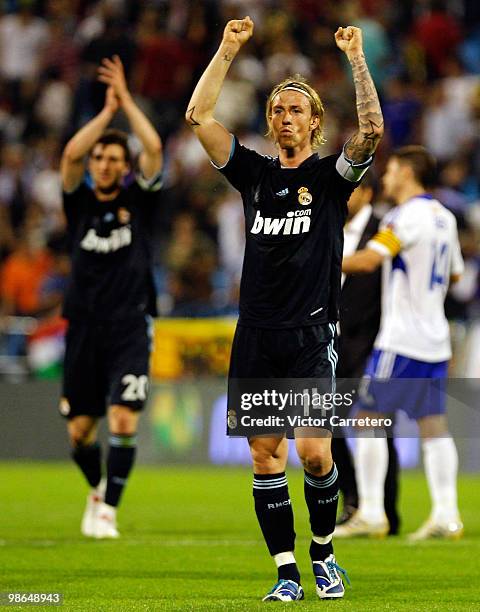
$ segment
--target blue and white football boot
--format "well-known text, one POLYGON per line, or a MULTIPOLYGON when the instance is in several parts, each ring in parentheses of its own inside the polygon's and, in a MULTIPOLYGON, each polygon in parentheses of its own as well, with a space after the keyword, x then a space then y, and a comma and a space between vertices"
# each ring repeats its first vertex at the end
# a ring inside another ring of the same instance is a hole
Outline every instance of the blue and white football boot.
POLYGON ((323 561, 314 561, 312 565, 316 583, 316 593, 320 599, 326 599, 343 598, 345 590, 343 583, 341 574, 344 576, 348 584, 350 584, 346 571, 336 564, 334 555, 332 554, 323 561))
POLYGON ((296 601, 304 599, 304 592, 302 586, 291 580, 281 579, 274 586, 261 601, 276 601, 287 602, 296 601))

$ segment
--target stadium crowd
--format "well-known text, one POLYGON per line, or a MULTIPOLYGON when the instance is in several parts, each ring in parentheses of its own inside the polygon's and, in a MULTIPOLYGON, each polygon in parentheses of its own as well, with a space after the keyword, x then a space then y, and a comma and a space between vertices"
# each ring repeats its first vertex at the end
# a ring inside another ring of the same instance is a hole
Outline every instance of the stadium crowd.
MULTIPOLYGON (((159 310, 163 316, 210 316, 235 313, 243 249, 243 215, 241 198, 213 168, 182 117, 194 85, 217 46, 226 20, 249 14, 255 22, 255 36, 232 67, 217 106, 218 118, 248 146, 267 154, 275 151, 265 138, 264 106, 271 86, 290 74, 303 73, 320 93, 326 107, 328 132, 321 155, 337 151, 356 127, 353 83, 349 69, 335 45, 333 34, 340 23, 361 26, 368 64, 381 98, 387 131, 376 156, 374 174, 380 176, 390 150, 408 143, 424 144, 439 160, 436 195, 457 217, 467 272, 448 298, 449 318, 461 322, 458 337, 465 333, 465 323, 478 317, 480 252, 480 5, 477 0, 324 0, 195 0, 102 0, 95 2, 80 0, 3 0, 0 11, 0 320, 4 333, 4 354, 21 355, 28 324, 18 325, 23 320, 50 326, 57 316, 70 266, 66 255, 58 157, 69 137, 102 108, 105 87, 96 80, 96 69, 103 57, 121 56, 134 97, 152 121, 163 138, 166 164, 155 229, 157 234, 155 260, 159 310)), ((380 213, 388 208, 378 188, 375 203, 380 213)), ((114 126, 126 129, 122 118, 114 126)))

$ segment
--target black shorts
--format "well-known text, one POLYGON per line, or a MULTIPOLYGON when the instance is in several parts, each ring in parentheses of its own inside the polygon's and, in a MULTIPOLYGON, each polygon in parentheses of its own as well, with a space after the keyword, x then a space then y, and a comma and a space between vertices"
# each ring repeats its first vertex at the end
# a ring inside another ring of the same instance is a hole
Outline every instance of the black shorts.
POLYGON ((229 374, 229 378, 309 378, 330 379, 334 380, 337 357, 336 348, 336 328, 332 322, 322 325, 308 326, 297 328, 275 329, 256 328, 237 325, 232 346, 229 374))
MULTIPOLYGON (((262 416, 280 415, 283 419, 280 429, 285 422, 286 412, 278 411, 269 404, 261 405, 256 409, 242 407, 242 398, 271 389, 267 379, 276 379, 271 382, 272 389, 283 392, 291 389, 298 390, 303 389, 303 382, 308 383, 308 388, 312 389, 311 381, 320 394, 332 394, 335 389, 335 371, 337 359, 336 346, 336 328, 333 322, 321 325, 309 326, 297 328, 275 329, 256 328, 237 325, 232 347, 229 375, 229 389, 227 415, 227 434, 232 435, 249 435, 240 426, 245 409, 249 411, 249 415, 262 416)), ((332 430, 328 417, 320 428, 332 430)), ((322 416, 330 417, 332 415, 322 411, 322 416)), ((287 427, 287 436, 292 437, 289 432, 287 427)))
POLYGON ((98 417, 104 416, 108 405, 124 405, 137 412, 143 409, 147 397, 148 385, 149 359, 151 342, 149 321, 145 318, 102 323, 70 321, 66 337, 66 349, 64 363, 63 396, 60 402, 60 413, 69 419, 79 415, 98 417))

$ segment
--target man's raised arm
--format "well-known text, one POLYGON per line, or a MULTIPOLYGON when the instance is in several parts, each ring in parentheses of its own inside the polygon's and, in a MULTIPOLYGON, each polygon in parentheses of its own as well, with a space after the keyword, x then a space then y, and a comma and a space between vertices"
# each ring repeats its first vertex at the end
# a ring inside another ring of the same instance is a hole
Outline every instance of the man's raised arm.
POLYGON ((355 163, 363 163, 373 154, 384 132, 384 125, 382 113, 376 89, 370 74, 363 51, 362 34, 360 29, 352 26, 344 28, 339 27, 335 35, 335 40, 338 47, 346 54, 351 66, 356 94, 356 103, 359 125, 358 131, 350 138, 345 147, 345 155, 355 163))
POLYGON ((229 159, 232 143, 232 137, 225 127, 215 120, 213 114, 220 91, 231 63, 241 48, 253 34, 253 22, 248 16, 241 20, 233 20, 228 22, 224 30, 222 41, 216 53, 200 79, 193 93, 185 115, 187 123, 193 128, 198 138, 212 161, 219 166, 225 165, 229 159))
POLYGON ((139 164, 142 173, 146 179, 150 179, 159 173, 162 168, 163 161, 161 140, 153 125, 135 102, 130 93, 127 84, 122 63, 118 55, 114 55, 112 59, 104 58, 98 70, 98 80, 104 83, 113 89, 120 105, 127 117, 131 128, 140 141, 143 149, 140 155, 139 164))
POLYGON ((107 128, 113 118, 119 107, 118 101, 112 87, 108 87, 106 91, 104 108, 99 113, 76 133, 66 145, 62 155, 61 164, 61 173, 63 189, 68 192, 75 190, 81 181, 85 171, 85 157, 106 128, 107 128))

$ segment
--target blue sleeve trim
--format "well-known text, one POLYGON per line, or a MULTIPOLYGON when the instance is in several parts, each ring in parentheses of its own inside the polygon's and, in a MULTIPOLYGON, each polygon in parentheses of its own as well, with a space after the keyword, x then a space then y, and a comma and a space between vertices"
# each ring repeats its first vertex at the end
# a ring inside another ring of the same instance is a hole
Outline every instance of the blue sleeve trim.
POLYGON ((221 170, 226 167, 231 160, 234 154, 236 145, 236 138, 232 135, 232 139, 229 157, 226 163, 220 166, 216 164, 213 160, 210 160, 212 165, 216 168, 216 169, 221 170))

